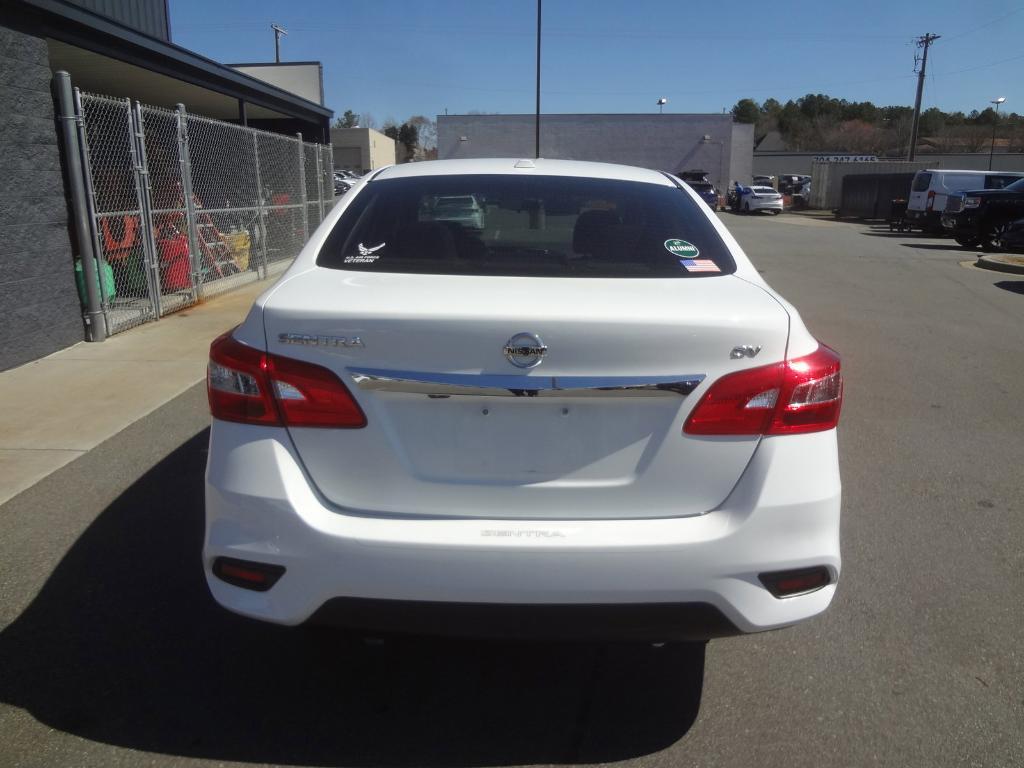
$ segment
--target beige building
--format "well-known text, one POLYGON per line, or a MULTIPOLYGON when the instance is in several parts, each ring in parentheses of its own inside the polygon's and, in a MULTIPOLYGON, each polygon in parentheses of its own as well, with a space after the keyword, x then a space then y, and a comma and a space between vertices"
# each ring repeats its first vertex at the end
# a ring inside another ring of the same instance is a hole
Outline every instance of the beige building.
POLYGON ((332 128, 330 132, 333 149, 333 163, 335 168, 348 169, 360 174, 385 166, 396 164, 396 148, 395 141, 387 136, 373 129, 358 128, 332 128))

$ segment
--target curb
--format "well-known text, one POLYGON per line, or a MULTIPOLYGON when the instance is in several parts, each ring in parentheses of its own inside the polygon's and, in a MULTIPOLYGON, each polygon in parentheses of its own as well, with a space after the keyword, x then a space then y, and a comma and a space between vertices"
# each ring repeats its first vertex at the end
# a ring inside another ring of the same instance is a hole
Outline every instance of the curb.
POLYGON ((995 257, 982 255, 977 258, 976 266, 981 268, 999 272, 1024 275, 1024 264, 1016 264, 1002 261, 995 257))

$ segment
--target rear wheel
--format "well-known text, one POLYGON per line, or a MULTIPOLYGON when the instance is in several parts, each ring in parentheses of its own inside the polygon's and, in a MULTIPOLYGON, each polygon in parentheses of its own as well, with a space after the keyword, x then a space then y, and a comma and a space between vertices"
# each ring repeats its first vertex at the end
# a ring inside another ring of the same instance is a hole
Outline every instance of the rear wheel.
POLYGON ((982 249, 986 251, 998 251, 1003 250, 1002 240, 1006 232, 1009 225, 1009 220, 1005 219, 994 219, 986 223, 983 228, 980 240, 982 249))

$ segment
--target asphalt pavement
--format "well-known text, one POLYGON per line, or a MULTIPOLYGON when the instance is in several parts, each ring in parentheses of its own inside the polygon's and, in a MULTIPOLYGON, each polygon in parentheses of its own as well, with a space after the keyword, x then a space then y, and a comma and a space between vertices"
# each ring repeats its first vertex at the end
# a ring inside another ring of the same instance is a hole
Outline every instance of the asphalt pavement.
POLYGON ((1022 463, 1024 279, 961 264, 974 257, 949 241, 888 232, 886 227, 794 215, 745 217, 724 213, 723 218, 769 282, 799 308, 812 333, 842 352, 847 396, 839 434, 844 488, 843 577, 831 611, 815 621, 787 630, 694 646, 564 645, 406 639, 373 646, 355 643, 333 632, 283 629, 233 617, 211 603, 200 568, 206 411, 202 388, 194 387, 0 507, 0 766, 96 766, 268 764, 331 766, 547 765, 623 762, 631 766, 1024 766, 1024 489, 1022 463))

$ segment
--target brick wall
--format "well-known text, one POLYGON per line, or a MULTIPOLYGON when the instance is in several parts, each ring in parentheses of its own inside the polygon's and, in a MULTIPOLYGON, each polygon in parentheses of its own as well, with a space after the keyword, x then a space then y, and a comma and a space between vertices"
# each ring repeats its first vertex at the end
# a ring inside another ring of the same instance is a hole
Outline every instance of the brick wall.
POLYGON ((45 40, 0 24, 0 370, 20 365, 84 339, 80 305, 75 286, 67 207, 56 126, 47 46, 45 40))

